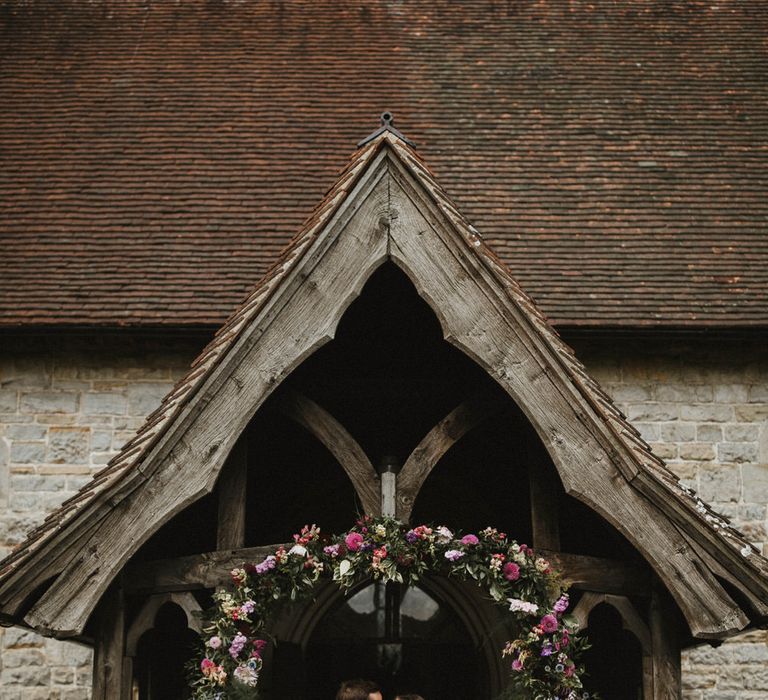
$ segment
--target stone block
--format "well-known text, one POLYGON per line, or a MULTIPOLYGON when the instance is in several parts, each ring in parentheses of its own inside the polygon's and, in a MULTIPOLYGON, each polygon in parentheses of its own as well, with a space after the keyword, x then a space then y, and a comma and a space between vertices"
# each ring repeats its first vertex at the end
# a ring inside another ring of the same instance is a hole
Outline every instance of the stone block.
POLYGON ((40 649, 32 648, 20 649, 4 649, 2 656, 2 663, 4 668, 15 668, 23 666, 42 666, 47 659, 40 649))
POLYGON ((170 382, 159 383, 151 382, 138 382, 129 387, 126 392, 128 400, 128 409, 131 415, 145 416, 158 408, 162 400, 172 387, 170 382))
POLYGON ((650 387, 646 387, 635 385, 613 385, 608 392, 615 402, 623 403, 646 402, 652 400, 652 392, 650 387))
POLYGON ((663 424, 661 427, 661 439, 667 442, 691 442, 696 440, 696 425, 691 423, 673 423, 671 424, 663 424))
MULTIPOLYGON (((49 685, 50 677, 50 669, 44 666, 40 667, 33 667, 23 666, 15 668, 4 668, 0 674, 0 687, 16 685, 23 686, 45 686, 49 685)), ((49 696, 42 696, 47 698, 49 696)))
POLYGON ((683 443, 678 446, 679 458, 683 460, 696 461, 707 461, 715 459, 715 450, 712 445, 705 443, 683 443))
POLYGON ((16 648, 31 648, 44 646, 45 638, 33 631, 17 627, 7 627, 4 631, 3 643, 5 648, 11 649, 16 648))
POLYGON ((723 435, 721 426, 716 424, 705 423, 697 425, 696 432, 696 440, 699 442, 718 442, 722 440, 723 435))
POLYGON ((62 491, 65 487, 65 477, 61 476, 40 476, 32 474, 17 475, 11 474, 11 485, 12 491, 62 491))
POLYGON ((39 440, 44 440, 47 433, 48 427, 44 425, 39 425, 35 423, 28 423, 24 424, 13 424, 8 426, 6 430, 7 437, 14 440, 30 441, 39 440))
POLYGON ((18 408, 18 392, 14 390, 0 390, 0 413, 15 413, 18 408))
POLYGON ((101 452, 110 450, 112 446, 112 432, 108 430, 93 430, 91 436, 91 450, 98 452, 101 452))
POLYGON ((89 689, 83 688, 62 688, 61 693, 60 700, 90 700, 91 694, 89 689))
POLYGON ((13 497, 9 504, 11 511, 16 512, 24 512, 32 510, 37 511, 41 511, 43 508, 43 502, 39 494, 29 493, 20 493, 18 492, 13 494, 13 497))
POLYGON ((728 502, 739 502, 741 494, 741 479, 740 468, 735 465, 716 465, 709 463, 707 467, 700 470, 699 475, 699 494, 703 500, 709 503, 728 502))
POLYGON ((663 443, 650 443, 653 454, 662 459, 667 460, 677 459, 678 455, 678 448, 676 444, 663 443))
POLYGON ((646 403, 642 404, 630 404, 628 408, 628 418, 632 421, 657 421, 655 422, 673 421, 678 419, 679 408, 676 404, 670 403, 646 403))
POLYGON ((75 673, 73 668, 64 666, 53 666, 51 669, 51 680, 54 685, 70 685, 74 684, 75 678, 75 673))
POLYGON ((88 393, 83 395, 83 412, 92 415, 121 415, 125 414, 128 404, 126 397, 116 393, 108 392, 100 393, 88 393))
POLYGON ((643 439, 649 442, 657 442, 661 440, 660 425, 656 423, 644 423, 634 422, 633 425, 640 433, 643 439))
POLYGON ((726 441, 735 442, 756 442, 759 438, 760 429, 758 425, 742 424, 731 424, 724 426, 724 435, 726 441))
POLYGON ((47 461, 56 464, 83 464, 88 461, 90 429, 83 427, 52 427, 49 433, 47 461))
POLYGON ((709 385, 683 384, 661 384, 656 389, 656 397, 659 401, 674 402, 694 402, 699 403, 712 401, 713 397, 713 388, 709 385))
POLYGON ((697 404, 695 405, 682 405, 680 408, 680 418, 683 420, 701 422, 724 422, 730 420, 733 414, 732 407, 719 404, 697 404))
POLYGON ((762 404, 738 404, 734 406, 734 415, 736 421, 745 422, 760 422, 768 420, 768 405, 762 404))
POLYGON ((756 443, 746 443, 724 442, 717 445, 717 452, 719 461, 724 462, 742 463, 749 462, 755 462, 758 458, 758 448, 756 443))
POLYGON ((743 472, 744 488, 744 501, 756 504, 764 504, 768 502, 768 464, 745 464, 742 468, 743 472))
POLYGON ((11 445, 10 462, 18 464, 38 464, 45 461, 45 457, 46 451, 44 442, 22 442, 14 441, 11 445))
POLYGON ((67 392, 39 391, 38 392, 22 393, 20 405, 21 412, 26 413, 40 413, 44 414, 67 413, 75 413, 77 409, 78 397, 77 393, 67 392))
POLYGON ((747 400, 752 403, 768 403, 768 383, 763 384, 756 384, 749 387, 747 400))
POLYGON ((748 386, 741 384, 725 384, 714 387, 714 401, 720 403, 742 403, 748 401, 748 386))

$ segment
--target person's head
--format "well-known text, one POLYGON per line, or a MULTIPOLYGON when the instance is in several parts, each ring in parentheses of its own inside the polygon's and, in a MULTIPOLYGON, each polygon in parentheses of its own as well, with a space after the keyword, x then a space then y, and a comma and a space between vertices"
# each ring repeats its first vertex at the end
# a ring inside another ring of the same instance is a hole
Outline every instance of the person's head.
POLYGON ((375 682, 358 679, 359 680, 344 681, 341 685, 336 696, 336 700, 383 700, 380 687, 375 682))

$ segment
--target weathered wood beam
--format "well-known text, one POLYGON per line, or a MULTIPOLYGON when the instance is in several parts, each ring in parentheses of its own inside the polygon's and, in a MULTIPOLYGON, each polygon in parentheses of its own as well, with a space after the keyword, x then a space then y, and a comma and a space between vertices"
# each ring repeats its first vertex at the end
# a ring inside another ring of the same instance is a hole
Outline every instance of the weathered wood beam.
POLYGON ((93 668, 93 700, 129 700, 125 694, 126 684, 123 679, 125 634, 125 600, 123 590, 115 587, 106 592, 96 611, 97 616, 93 668))
POLYGON ((243 433, 238 440, 230 454, 222 470, 218 483, 217 550, 237 549, 245 546, 246 511, 248 466, 247 461, 248 450, 247 435, 243 433))
POLYGON ((327 411, 311 399, 296 392, 289 392, 280 400, 279 407, 281 412, 304 427, 313 435, 331 452, 350 478, 366 514, 376 516, 381 514, 381 499, 378 475, 364 451, 344 426, 327 411))
POLYGON ((649 622, 652 644, 652 673, 653 691, 652 700, 680 700, 682 696, 682 686, 680 638, 677 620, 677 612, 668 594, 660 586, 655 585, 652 593, 649 617, 649 622))
MULTIPOLYGON (((246 562, 258 562, 276 550, 279 544, 226 551, 221 551, 170 559, 133 563, 126 569, 125 584, 127 593, 156 593, 217 587, 230 581, 230 571, 246 562)), ((644 567, 619 561, 580 555, 541 550, 537 553, 550 561, 576 589, 623 595, 650 596, 650 574, 644 567)))
POLYGON ((246 562, 259 562, 277 549, 280 545, 272 545, 213 552, 170 559, 133 563, 126 567, 125 585, 127 593, 157 593, 190 590, 204 588, 215 588, 230 581, 230 571, 246 562))
POLYGON ((468 432, 494 413, 499 407, 499 402, 485 397, 477 397, 467 400, 458 406, 430 430, 413 451, 406 461, 397 477, 397 517, 406 523, 409 519, 416 497, 430 473, 445 453, 468 432))
POLYGON ((528 473, 532 531, 533 548, 560 551, 559 502, 556 475, 543 461, 539 452, 529 447, 526 451, 526 456, 528 463, 528 473))

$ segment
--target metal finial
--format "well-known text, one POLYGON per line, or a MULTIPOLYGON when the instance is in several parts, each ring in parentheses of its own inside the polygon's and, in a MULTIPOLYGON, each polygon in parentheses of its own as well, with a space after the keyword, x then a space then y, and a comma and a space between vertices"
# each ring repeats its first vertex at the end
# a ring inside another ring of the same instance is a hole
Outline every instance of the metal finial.
POLYGON ((414 143, 402 134, 394 125, 394 117, 391 111, 385 111, 380 115, 381 125, 379 128, 357 144, 358 148, 363 146, 376 138, 385 132, 389 132, 412 147, 415 147, 414 143))

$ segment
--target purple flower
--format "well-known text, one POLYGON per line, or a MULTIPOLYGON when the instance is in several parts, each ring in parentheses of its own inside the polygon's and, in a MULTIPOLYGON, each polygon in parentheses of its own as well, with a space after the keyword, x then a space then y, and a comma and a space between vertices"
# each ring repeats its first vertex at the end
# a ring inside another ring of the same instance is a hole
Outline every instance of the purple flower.
POLYGON ((556 613, 560 614, 566 611, 568 607, 569 603, 569 597, 566 595, 562 595, 554 605, 553 609, 556 613))
POLYGON ((445 558, 452 562, 456 561, 464 556, 464 553, 458 550, 449 550, 445 552, 445 558))
POLYGON ((540 624, 542 630, 546 633, 550 633, 555 632, 558 628, 558 622, 556 617, 552 614, 547 614, 541 619, 540 624))
POLYGON ((244 647, 248 639, 243 634, 237 634, 230 645, 229 652, 233 659, 237 659, 238 656, 244 647))
POLYGON ((333 557, 338 557, 340 550, 340 545, 338 544, 331 545, 325 546, 323 550, 326 555, 333 557))
POLYGON ((254 571, 258 574, 264 574, 271 570, 275 568, 276 564, 276 559, 274 555, 270 555, 260 563, 254 566, 254 571))
POLYGON ((406 533, 405 538, 409 543, 413 543, 417 541, 419 538, 418 534, 413 530, 410 530, 406 533))
POLYGON ((473 534, 467 534, 461 539, 461 543, 467 546, 476 545, 480 542, 477 536, 473 534))
POLYGON ((542 657, 552 656, 553 650, 551 644, 552 643, 547 642, 542 648, 540 655, 542 657))
POLYGON ((242 614, 247 615, 252 614, 255 608, 255 604, 253 600, 248 600, 241 606, 240 610, 242 614))

